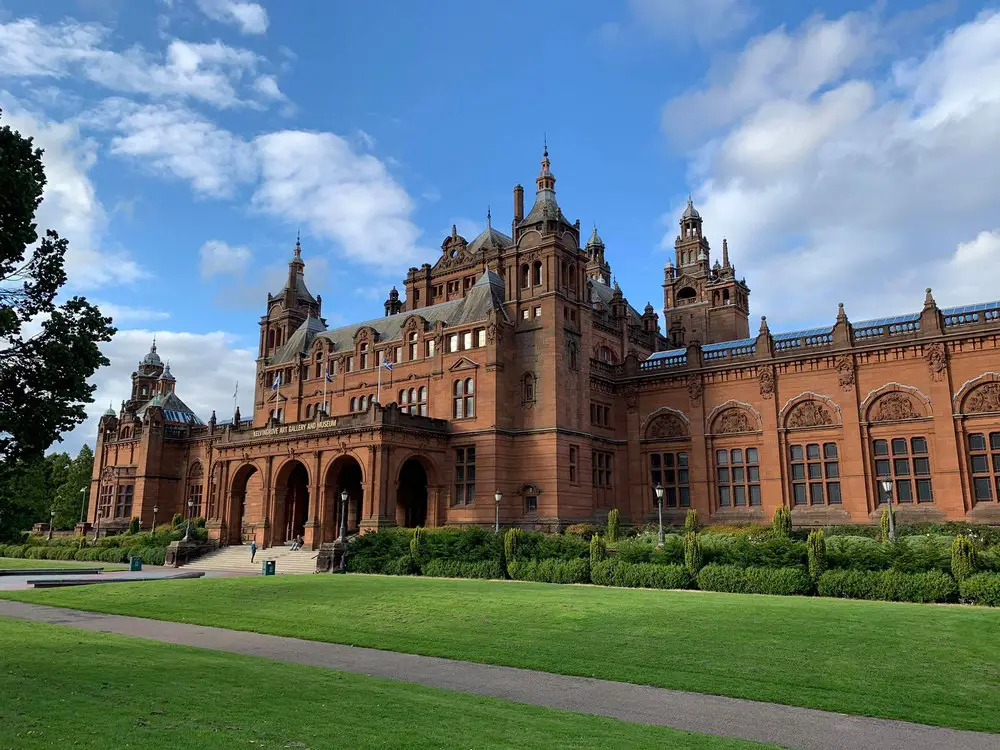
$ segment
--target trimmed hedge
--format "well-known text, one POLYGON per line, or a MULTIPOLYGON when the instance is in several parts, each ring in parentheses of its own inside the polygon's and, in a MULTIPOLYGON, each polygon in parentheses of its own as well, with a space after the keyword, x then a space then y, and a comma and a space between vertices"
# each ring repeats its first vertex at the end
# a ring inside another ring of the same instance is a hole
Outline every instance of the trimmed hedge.
POLYGON ((1000 606, 1000 574, 980 573, 967 577, 959 583, 959 593, 962 601, 973 604, 996 607, 1000 606))
POLYGON ((781 595, 804 595, 809 593, 812 587, 812 583, 806 571, 800 567, 771 568, 751 567, 744 568, 735 566, 717 565, 708 565, 701 569, 697 579, 699 588, 705 591, 781 595))
POLYGON ((578 559, 565 561, 554 559, 542 560, 518 560, 508 563, 508 569, 512 579, 519 580, 554 583, 590 583, 590 565, 588 559, 578 559))
POLYGON ((592 582, 598 585, 637 588, 680 589, 690 588, 694 580, 683 565, 662 565, 646 563, 631 563, 612 560, 592 564, 590 572, 592 582))
POLYGON ((439 559, 430 561, 422 567, 422 575, 430 577, 463 578, 478 579, 504 579, 504 574, 500 561, 488 561, 468 563, 463 563, 453 560, 443 560, 439 559))
POLYGON ((139 556, 146 565, 163 565, 165 560, 166 547, 144 545, 103 547, 99 546, 80 548, 63 545, 42 546, 24 545, 0 545, 0 557, 63 561, 103 562, 108 563, 127 563, 130 556, 139 556))
POLYGON ((818 590, 819 596, 859 599, 929 603, 934 602, 952 602, 957 600, 958 587, 951 575, 938 571, 929 571, 917 573, 908 573, 895 570, 881 571, 839 570, 829 570, 819 577, 818 590))

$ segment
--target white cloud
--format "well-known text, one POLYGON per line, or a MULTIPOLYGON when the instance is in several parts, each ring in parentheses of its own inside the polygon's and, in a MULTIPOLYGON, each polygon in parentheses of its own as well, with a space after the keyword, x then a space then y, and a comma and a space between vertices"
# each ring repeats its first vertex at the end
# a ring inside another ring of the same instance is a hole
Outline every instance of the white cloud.
POLYGON ((96 144, 82 137, 76 125, 51 121, 20 108, 8 95, 0 93, 0 100, 4 100, 3 124, 9 125, 23 135, 33 137, 36 145, 44 150, 43 159, 47 181, 36 219, 40 234, 47 229, 53 229, 70 242, 66 257, 66 269, 69 288, 86 289, 108 284, 127 284, 145 276, 145 272, 126 252, 103 247, 106 225, 106 213, 98 198, 89 173, 96 161, 96 144))
POLYGON ((239 381, 239 403, 242 414, 248 416, 252 413, 256 350, 242 347, 233 335, 223 332, 202 334, 148 330, 121 330, 101 349, 111 361, 110 366, 97 372, 90 382, 97 386, 94 403, 87 406, 87 421, 63 436, 63 442, 54 444, 51 451, 75 453, 85 442, 94 445, 98 421, 110 403, 116 411, 131 392, 131 374, 147 351, 155 334, 158 352, 164 361, 169 360, 171 371, 177 379, 176 394, 206 423, 214 408, 219 420, 231 419, 235 383, 239 381))
POLYGON ((251 251, 246 246, 231 246, 222 240, 210 240, 203 244, 200 250, 200 271, 202 278, 206 279, 219 275, 228 275, 243 276, 252 256, 251 251))
POLYGON ((92 303, 98 307, 103 315, 112 317, 115 327, 127 322, 152 321, 170 319, 170 313, 141 307, 134 307, 98 300, 91 300, 92 303))
MULTIPOLYGON (((751 287, 754 310, 780 325, 831 320, 841 300, 852 319, 920 310, 924 287, 933 286, 938 303, 945 306, 996 299, 996 220, 1000 212, 1000 143, 995 134, 1000 118, 1000 12, 985 13, 945 35, 929 53, 915 59, 881 60, 864 75, 857 69, 869 49, 889 50, 890 23, 852 14, 830 21, 813 20, 793 34, 781 28, 748 44, 735 69, 701 94, 687 95, 667 105, 667 113, 685 113, 686 121, 702 128, 690 165, 696 200, 718 256, 722 236, 728 236, 731 258, 751 287), (815 300, 830 295, 821 309, 815 300)), ((671 211, 664 246, 672 246, 680 207, 671 211)))
POLYGON ((259 209, 294 223, 299 222, 314 235, 336 241, 346 258, 370 265, 399 267, 420 257, 417 241, 421 232, 411 220, 413 204, 405 189, 391 176, 382 162, 374 156, 355 152, 347 140, 331 133, 295 131, 283 131, 260 136, 254 142, 259 156, 262 178, 252 201, 259 209))
POLYGON ((671 39, 675 42, 693 41, 702 46, 707 46, 732 36, 743 29, 753 20, 755 12, 749 0, 700 0, 696 3, 689 0, 628 0, 626 20, 606 23, 599 29, 598 36, 607 44, 622 44, 639 34, 671 39))
POLYGON ((197 6, 206 16, 215 21, 239 26, 242 32, 248 34, 262 34, 266 32, 269 24, 268 16, 264 7, 258 3, 235 0, 196 0, 197 6))
POLYGON ((69 21, 45 26, 35 19, 19 19, 0 26, 0 75, 16 78, 84 79, 119 93, 144 95, 156 98, 189 98, 223 108, 248 105, 258 107, 274 96, 255 87, 258 67, 266 61, 249 50, 227 46, 218 41, 201 44, 174 39, 168 45, 162 58, 149 53, 137 45, 122 52, 107 49, 111 31, 102 25, 69 21))

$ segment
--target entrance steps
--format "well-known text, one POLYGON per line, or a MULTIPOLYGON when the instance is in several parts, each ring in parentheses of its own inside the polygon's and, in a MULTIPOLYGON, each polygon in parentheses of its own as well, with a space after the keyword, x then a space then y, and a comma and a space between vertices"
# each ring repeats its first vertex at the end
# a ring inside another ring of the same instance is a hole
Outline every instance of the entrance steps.
POLYGON ((318 550, 301 549, 293 551, 289 546, 281 546, 258 550, 254 561, 251 565, 249 545, 231 545, 203 556, 184 566, 192 570, 223 571, 261 572, 263 560, 274 560, 277 574, 296 574, 315 573, 318 550))

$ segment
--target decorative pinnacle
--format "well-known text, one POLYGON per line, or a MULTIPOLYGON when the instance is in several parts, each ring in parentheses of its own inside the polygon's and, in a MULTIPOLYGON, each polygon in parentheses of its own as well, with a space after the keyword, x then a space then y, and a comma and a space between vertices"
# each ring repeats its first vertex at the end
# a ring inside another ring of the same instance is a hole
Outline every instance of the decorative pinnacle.
POLYGON ((925 300, 924 307, 936 307, 936 302, 932 294, 932 288, 926 288, 925 300))
POLYGON ((491 229, 491 208, 488 204, 487 219, 487 229, 491 229))
POLYGON ((766 321, 766 316, 761 316, 761 323, 759 331, 759 334, 764 335, 769 335, 769 329, 768 325, 766 321))
POLYGON ((843 322, 847 322, 848 320, 844 307, 844 303, 840 302, 838 305, 838 311, 836 319, 838 323, 843 322))
POLYGON ((294 257, 295 260, 301 260, 301 251, 300 230, 297 230, 296 245, 295 244, 294 257))

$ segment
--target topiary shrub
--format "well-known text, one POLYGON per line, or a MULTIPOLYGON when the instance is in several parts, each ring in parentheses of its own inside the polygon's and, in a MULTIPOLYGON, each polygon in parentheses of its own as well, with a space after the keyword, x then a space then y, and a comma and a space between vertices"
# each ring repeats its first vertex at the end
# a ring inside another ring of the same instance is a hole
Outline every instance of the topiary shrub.
POLYGON ((511 563, 519 559, 520 547, 520 543, 524 534, 522 530, 518 528, 511 528, 506 533, 504 537, 504 548, 508 569, 511 563))
POLYGON ((698 514, 696 509, 689 509, 685 517, 684 528, 685 532, 690 532, 694 533, 698 531, 698 514))
POLYGON ((951 572, 956 581, 961 581, 977 573, 979 569, 978 551, 973 541, 965 535, 958 535, 953 539, 951 550, 951 572))
MULTIPOLYGON (((882 509, 880 519, 880 537, 882 541, 890 541, 890 510, 888 506, 884 506, 882 509)), ((892 516, 893 526, 896 527, 896 510, 891 510, 892 516)))
POLYGON ((684 564, 689 573, 692 577, 696 577, 701 569, 703 564, 703 555, 699 535, 694 532, 687 532, 684 538, 684 564))
POLYGON ((590 561, 592 566, 603 561, 607 558, 607 549, 605 541, 599 534, 594 534, 590 540, 590 561))
POLYGON ((606 537, 608 542, 611 543, 617 542, 620 536, 620 511, 616 508, 612 508, 608 515, 607 522, 607 532, 606 537))
POLYGON ((800 567, 773 568, 709 565, 702 568, 697 578, 699 588, 705 591, 777 595, 806 595, 812 590, 812 583, 806 571, 800 567))
POLYGON ((978 573, 962 579, 959 583, 959 593, 961 601, 976 605, 996 607, 1000 606, 1000 574, 978 573))
POLYGON ((826 569, 826 548, 823 530, 814 530, 809 533, 807 541, 808 569, 811 578, 815 583, 826 569))
POLYGON ((817 588, 820 596, 845 598, 928 603, 957 601, 958 587, 951 575, 937 571, 930 571, 918 573, 907 573, 895 570, 879 571, 844 570, 827 570, 819 579, 817 588))
POLYGON ((691 588, 694 579, 685 567, 680 565, 661 565, 646 563, 628 563, 615 560, 608 560, 591 565, 591 579, 594 584, 607 586, 642 588, 677 589, 691 588))
POLYGON ((132 535, 138 534, 140 530, 140 522, 138 517, 133 517, 130 522, 128 529, 128 533, 132 535))
POLYGON ((427 560, 427 553, 425 533, 423 528, 415 528, 409 544, 410 554, 414 562, 418 566, 423 565, 427 560))
POLYGON ((786 507, 783 506, 776 509, 772 521, 772 528, 775 534, 784 537, 790 536, 792 529, 791 511, 786 507))
POLYGON ((175 513, 172 518, 171 523, 172 528, 175 530, 182 528, 185 524, 185 520, 182 514, 178 513, 175 513))
POLYGON ((555 583, 590 583, 590 565, 587 559, 578 559, 566 561, 548 559, 546 560, 518 560, 508 564, 508 568, 511 578, 518 580, 555 583))

